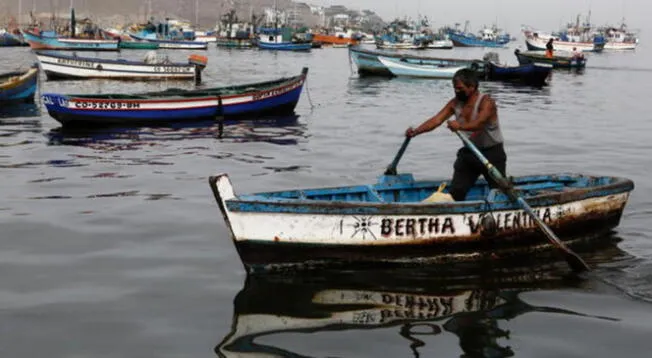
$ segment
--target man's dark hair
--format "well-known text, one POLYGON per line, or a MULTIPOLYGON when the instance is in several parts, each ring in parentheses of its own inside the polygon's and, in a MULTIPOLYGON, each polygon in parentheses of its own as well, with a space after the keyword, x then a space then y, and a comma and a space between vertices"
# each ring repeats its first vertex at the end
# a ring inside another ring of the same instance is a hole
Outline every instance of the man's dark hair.
POLYGON ((464 68, 457 71, 456 72, 453 77, 453 83, 456 81, 460 81, 466 86, 472 86, 476 88, 478 87, 478 81, 476 71, 468 68, 464 68))

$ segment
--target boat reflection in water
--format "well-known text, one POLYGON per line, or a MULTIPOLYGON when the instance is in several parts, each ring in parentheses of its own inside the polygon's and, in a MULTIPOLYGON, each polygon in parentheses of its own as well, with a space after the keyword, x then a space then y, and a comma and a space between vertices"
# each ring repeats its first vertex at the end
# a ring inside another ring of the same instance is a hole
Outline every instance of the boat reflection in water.
POLYGON ((266 142, 279 145, 296 145, 300 139, 305 138, 305 124, 301 123, 298 115, 267 117, 263 119, 249 120, 228 120, 223 123, 223 128, 217 121, 205 121, 174 123, 163 126, 144 127, 140 126, 136 127, 114 126, 83 129, 60 127, 52 130, 48 135, 50 145, 69 145, 91 147, 95 149, 112 150, 138 149, 156 142, 162 142, 195 139, 218 138, 227 143, 250 142, 266 142))
POLYGON ((41 113, 39 107, 37 103, 24 103, 14 103, 8 104, 4 103, 0 103, 0 119, 11 118, 17 118, 40 117, 41 113))
MULTIPOLYGON (((504 328, 507 320, 532 312, 590 317, 594 319, 617 320, 609 317, 597 317, 556 307, 533 305, 523 299, 521 293, 529 291, 579 287, 588 283, 584 280, 563 276, 566 271, 538 265, 534 267, 513 268, 493 273, 489 277, 435 276, 425 268, 418 270, 356 271, 352 270, 305 275, 292 274, 252 275, 247 277, 243 288, 237 295, 234 302, 234 314, 231 330, 214 349, 218 357, 301 357, 310 356, 296 352, 296 344, 304 344, 308 340, 292 339, 293 350, 269 343, 274 340, 288 343, 288 333, 319 334, 327 342, 335 332, 344 331, 357 337, 356 349, 379 349, 376 343, 386 340, 386 334, 394 331, 405 345, 405 356, 418 357, 425 353, 427 343, 440 334, 455 334, 459 340, 459 347, 465 356, 482 357, 508 357, 516 354, 509 345, 510 332, 504 328), (375 340, 366 347, 362 344, 371 332, 363 336, 361 330, 384 330, 377 334, 385 339, 375 340)), ((611 261, 623 252, 614 247, 587 258, 591 263, 611 261)), ((337 356, 337 353, 320 351, 318 356, 337 356)), ((341 350, 345 343, 339 341, 337 349, 341 350)), ((367 352, 366 356, 372 356, 379 352, 367 352)))

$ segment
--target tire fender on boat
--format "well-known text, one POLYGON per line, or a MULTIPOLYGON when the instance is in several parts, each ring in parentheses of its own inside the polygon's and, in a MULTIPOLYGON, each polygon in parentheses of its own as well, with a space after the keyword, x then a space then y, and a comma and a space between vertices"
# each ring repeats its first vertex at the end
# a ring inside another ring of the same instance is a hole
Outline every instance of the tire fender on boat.
POLYGON ((103 70, 103 66, 100 64, 99 63, 96 67, 96 68, 98 71, 102 71, 103 70))

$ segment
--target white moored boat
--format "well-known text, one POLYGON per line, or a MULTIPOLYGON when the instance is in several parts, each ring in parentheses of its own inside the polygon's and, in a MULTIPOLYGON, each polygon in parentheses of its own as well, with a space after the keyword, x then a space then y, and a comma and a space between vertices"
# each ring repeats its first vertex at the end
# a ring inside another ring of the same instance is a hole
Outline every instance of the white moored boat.
POLYGON ((200 74, 205 66, 205 56, 190 55, 188 63, 174 63, 158 57, 155 53, 149 53, 143 61, 118 60, 99 58, 74 56, 51 51, 35 53, 41 67, 48 79, 85 78, 152 80, 174 79, 185 80, 197 80, 201 78, 200 74), (203 64, 195 61, 197 59, 202 60, 203 64))

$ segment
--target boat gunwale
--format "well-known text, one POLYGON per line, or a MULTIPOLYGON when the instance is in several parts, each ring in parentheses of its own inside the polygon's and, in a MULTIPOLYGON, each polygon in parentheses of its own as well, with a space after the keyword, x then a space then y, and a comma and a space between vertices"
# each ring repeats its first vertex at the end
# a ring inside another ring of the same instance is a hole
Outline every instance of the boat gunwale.
POLYGON ((451 58, 439 57, 423 56, 419 56, 403 53, 394 53, 382 51, 372 50, 361 48, 359 45, 349 46, 349 51, 368 55, 388 57, 397 58, 403 58, 423 60, 444 61, 467 62, 471 63, 476 62, 484 62, 480 59, 469 59, 451 58))
MULTIPOLYGON (((511 210, 521 208, 507 199, 488 203, 484 200, 474 200, 454 202, 439 202, 435 203, 415 202, 398 203, 394 202, 359 201, 354 202, 350 201, 315 200, 296 198, 270 198, 261 196, 261 194, 276 193, 281 193, 286 191, 250 194, 239 196, 225 200, 225 205, 229 212, 248 213, 260 213, 269 212, 289 214, 348 214, 365 213, 381 215, 388 214, 422 214, 467 213, 485 211, 489 204, 493 210, 511 210)), ((579 187, 570 191, 550 192, 529 196, 525 198, 531 206, 543 206, 558 205, 592 198, 629 193, 635 188, 632 180, 626 178, 609 176, 590 176, 575 174, 575 176, 593 178, 608 178, 613 182, 587 188, 579 187)), ((332 188, 320 188, 324 190, 343 188, 342 186, 332 188)), ((524 176, 523 178, 545 177, 543 176, 524 176)))
MULTIPOLYGON (((201 65, 190 63, 175 62, 165 63, 158 63, 152 64, 139 61, 120 59, 115 60, 113 59, 109 59, 85 57, 58 53, 58 51, 48 50, 34 50, 37 57, 39 56, 55 58, 60 58, 79 61, 83 61, 113 64, 121 65, 138 66, 159 67, 163 66, 172 67, 196 67, 201 65)), ((54 63, 51 65, 63 66, 67 67, 88 69, 93 70, 93 68, 89 68, 64 64, 54 63)), ((38 61, 41 61, 40 57, 38 61)))
POLYGON ((0 74, 0 80, 2 80, 0 83, 0 94, 2 94, 2 91, 6 91, 11 90, 27 83, 33 79, 37 82, 37 78, 39 71, 38 67, 32 66, 27 70, 22 72, 18 71, 9 73, 0 74), (13 81, 8 81, 15 76, 19 78, 13 81))

